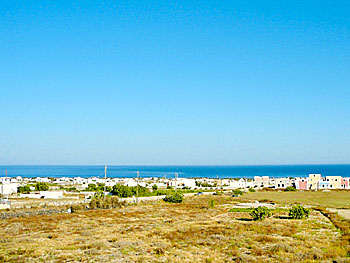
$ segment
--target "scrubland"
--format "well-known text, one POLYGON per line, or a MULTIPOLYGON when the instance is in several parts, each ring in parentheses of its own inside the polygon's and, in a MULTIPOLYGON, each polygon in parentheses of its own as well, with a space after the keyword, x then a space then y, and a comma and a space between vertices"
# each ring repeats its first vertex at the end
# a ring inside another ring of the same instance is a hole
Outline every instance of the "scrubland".
POLYGON ((315 261, 332 262, 349 262, 349 240, 344 237, 342 231, 335 227, 330 220, 319 211, 313 211, 308 219, 298 220, 289 219, 285 210, 281 209, 274 213, 272 217, 260 222, 252 221, 248 212, 240 209, 229 212, 237 199, 227 196, 204 196, 187 197, 182 204, 171 204, 161 201, 112 209, 81 211, 70 214, 58 214, 47 216, 34 216, 0 220, 0 262, 165 262, 311 262, 315 261))
POLYGON ((244 195, 239 199, 243 200, 268 200, 283 204, 303 203, 304 205, 319 206, 330 208, 350 208, 350 191, 342 190, 333 190, 331 191, 297 191, 293 192, 275 191, 262 191, 250 193, 250 192, 244 195))

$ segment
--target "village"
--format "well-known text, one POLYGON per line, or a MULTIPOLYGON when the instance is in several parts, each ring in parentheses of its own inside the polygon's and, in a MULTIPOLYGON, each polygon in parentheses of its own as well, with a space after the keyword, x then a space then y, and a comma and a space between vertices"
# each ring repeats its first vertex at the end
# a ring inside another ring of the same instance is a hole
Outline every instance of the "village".
POLYGON ((338 176, 326 176, 324 177, 320 174, 309 174, 309 177, 301 177, 271 178, 268 176, 255 176, 254 179, 238 178, 223 179, 217 178, 178 178, 175 174, 175 178, 168 178, 164 177, 160 178, 151 177, 145 178, 102 178, 96 177, 88 178, 76 177, 72 178, 66 177, 51 178, 47 177, 23 178, 19 176, 15 177, 0 177, 0 195, 4 198, 14 197, 18 198, 51 199, 58 199, 63 197, 64 193, 70 192, 81 193, 92 196, 95 191, 86 191, 90 185, 104 185, 108 188, 118 184, 132 187, 137 185, 151 189, 155 187, 159 189, 175 188, 180 189, 189 189, 201 191, 206 190, 232 190, 237 189, 248 190, 249 188, 260 189, 264 188, 277 189, 285 189, 288 187, 293 187, 297 190, 315 190, 350 189, 350 178, 338 176), (45 183, 51 187, 45 191, 37 191, 32 185, 36 183, 45 183), (19 191, 19 187, 28 186, 30 191, 24 193, 19 191))

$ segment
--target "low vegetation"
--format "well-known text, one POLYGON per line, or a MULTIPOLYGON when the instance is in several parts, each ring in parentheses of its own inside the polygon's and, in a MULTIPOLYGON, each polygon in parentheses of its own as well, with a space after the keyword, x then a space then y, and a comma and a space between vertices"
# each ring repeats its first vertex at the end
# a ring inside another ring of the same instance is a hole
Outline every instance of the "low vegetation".
MULTIPOLYGON (((73 207, 73 213, 68 213, 25 217, 0 220, 0 262, 294 262, 347 262, 349 250, 349 222, 342 219, 336 214, 324 210, 310 212, 309 217, 302 220, 289 220, 283 216, 288 215, 288 209, 271 209, 271 216, 262 221, 252 221, 249 208, 232 209, 238 199, 223 195, 200 195, 186 198, 176 205, 159 200, 155 202, 129 206, 119 203, 116 196, 94 199, 96 208, 108 208, 106 209, 77 209, 73 207), (109 201, 112 205, 107 207, 109 201)), ((249 196, 257 193, 246 193, 243 197, 249 196)))
POLYGON ((166 202, 173 203, 180 203, 182 202, 184 197, 183 194, 176 192, 172 192, 174 193, 171 193, 165 196, 163 200, 166 202))
POLYGON ((236 195, 243 195, 243 191, 239 189, 235 189, 234 191, 233 189, 233 194, 236 195))
POLYGON ((271 216, 271 212, 270 211, 267 207, 262 206, 258 206, 260 207, 254 208, 252 209, 250 213, 251 217, 256 221, 261 221, 271 216))
POLYGON ((237 199, 244 202, 259 200, 257 201, 267 200, 275 203, 284 204, 296 204, 317 206, 335 208, 350 208, 350 191, 333 190, 331 191, 291 191, 285 192, 277 191, 269 189, 265 191, 248 192, 237 199))
POLYGON ((284 189, 285 192, 288 192, 293 191, 291 192, 296 191, 298 190, 296 188, 292 186, 289 186, 284 189))
POLYGON ((304 206, 298 205, 296 205, 292 207, 289 212, 289 216, 294 219, 301 219, 308 218, 310 214, 310 210, 303 207, 304 206))

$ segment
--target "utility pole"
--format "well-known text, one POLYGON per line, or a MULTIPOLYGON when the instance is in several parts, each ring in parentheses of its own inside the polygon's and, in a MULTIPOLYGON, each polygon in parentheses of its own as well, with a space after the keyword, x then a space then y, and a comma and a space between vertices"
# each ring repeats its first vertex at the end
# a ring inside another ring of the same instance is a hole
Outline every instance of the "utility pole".
POLYGON ((106 192, 106 181, 107 169, 107 165, 105 165, 105 179, 104 192, 104 198, 105 200, 106 192))
POLYGON ((138 204, 138 193, 139 179, 139 171, 137 171, 137 182, 136 197, 136 204, 138 204))
POLYGON ((217 177, 217 189, 219 189, 219 183, 218 174, 217 177))
POLYGON ((179 174, 175 173, 175 192, 177 189, 177 179, 178 175, 179 174))

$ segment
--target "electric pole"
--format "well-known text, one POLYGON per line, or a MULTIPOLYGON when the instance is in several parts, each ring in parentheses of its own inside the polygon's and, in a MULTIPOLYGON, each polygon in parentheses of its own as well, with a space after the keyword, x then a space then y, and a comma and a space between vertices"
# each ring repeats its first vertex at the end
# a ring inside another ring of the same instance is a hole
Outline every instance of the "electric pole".
POLYGON ((106 192, 106 181, 107 169, 107 165, 105 165, 105 178, 104 191, 104 198, 105 200, 106 192))
POLYGON ((136 202, 138 205, 138 193, 139 179, 139 171, 137 171, 137 181, 136 196, 136 202))
POLYGON ((177 179, 178 175, 179 174, 175 173, 175 192, 177 189, 177 179))

